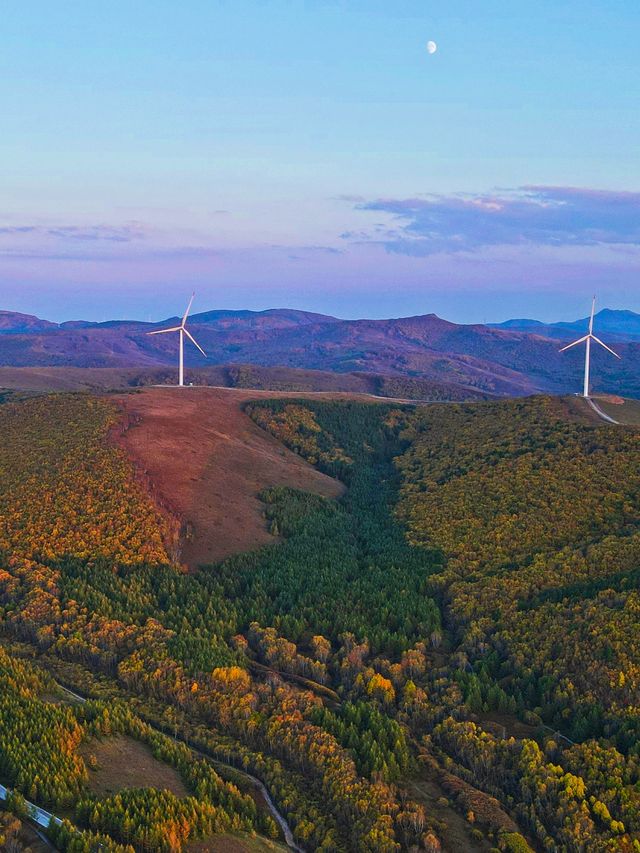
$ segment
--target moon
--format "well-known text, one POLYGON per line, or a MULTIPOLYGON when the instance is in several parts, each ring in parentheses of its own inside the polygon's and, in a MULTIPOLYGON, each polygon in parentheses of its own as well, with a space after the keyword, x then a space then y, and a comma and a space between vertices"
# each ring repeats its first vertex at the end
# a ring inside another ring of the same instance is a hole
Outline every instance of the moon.
POLYGON ((427 50, 429 54, 434 54, 437 50, 437 45, 435 41, 431 40, 427 42, 427 50))

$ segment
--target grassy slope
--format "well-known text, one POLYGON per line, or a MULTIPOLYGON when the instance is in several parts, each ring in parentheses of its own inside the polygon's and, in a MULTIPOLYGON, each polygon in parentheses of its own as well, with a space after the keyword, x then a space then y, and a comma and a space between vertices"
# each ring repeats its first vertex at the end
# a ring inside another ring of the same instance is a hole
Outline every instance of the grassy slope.
POLYGON ((623 425, 640 426, 640 400, 619 398, 597 397, 596 402, 603 412, 623 425))

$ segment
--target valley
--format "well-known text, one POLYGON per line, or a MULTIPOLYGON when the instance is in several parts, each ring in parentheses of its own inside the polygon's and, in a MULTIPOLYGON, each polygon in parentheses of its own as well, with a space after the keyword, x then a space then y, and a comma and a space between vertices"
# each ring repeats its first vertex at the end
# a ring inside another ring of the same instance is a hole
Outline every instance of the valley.
POLYGON ((638 652, 636 607, 640 434, 635 427, 605 424, 577 397, 417 405, 331 392, 310 394, 236 389, 151 387, 129 393, 10 395, 0 407, 3 446, 0 450, 0 619, 4 718, 20 706, 22 729, 5 725, 0 781, 71 821, 54 839, 59 848, 100 843, 104 849, 254 849, 285 840, 244 786, 232 792, 233 765, 263 782, 301 850, 392 851, 415 847, 430 851, 539 850, 559 842, 568 851, 630 849, 640 838, 636 717, 638 652), (60 705, 52 678, 91 701, 60 705))

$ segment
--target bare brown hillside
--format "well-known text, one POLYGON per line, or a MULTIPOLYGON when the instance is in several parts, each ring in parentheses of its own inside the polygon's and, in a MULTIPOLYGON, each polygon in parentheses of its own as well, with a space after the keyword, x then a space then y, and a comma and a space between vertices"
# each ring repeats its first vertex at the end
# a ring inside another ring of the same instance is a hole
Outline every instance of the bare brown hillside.
MULTIPOLYGON (((179 516, 185 533, 180 560, 191 567, 214 562, 234 554, 274 542, 274 538, 267 531, 258 494, 266 487, 280 485, 307 490, 331 498, 339 496, 344 489, 340 483, 317 471, 254 424, 242 411, 242 404, 251 398, 306 395, 195 387, 191 388, 150 388, 136 393, 115 397, 125 413, 128 427, 118 439, 137 466, 149 479, 159 498, 179 516)), ((336 394, 315 394, 309 396, 340 397, 336 394)))

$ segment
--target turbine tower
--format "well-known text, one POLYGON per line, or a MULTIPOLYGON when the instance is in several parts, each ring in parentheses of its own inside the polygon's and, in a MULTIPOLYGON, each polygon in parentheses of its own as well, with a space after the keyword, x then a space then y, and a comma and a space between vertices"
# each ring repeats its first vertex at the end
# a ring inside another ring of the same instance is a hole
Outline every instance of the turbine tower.
POLYGON ((175 332, 179 332, 179 387, 184 387, 184 337, 187 336, 191 341, 206 358, 206 354, 186 327, 186 322, 194 299, 195 293, 193 293, 180 325, 173 327, 156 331, 148 332, 147 335, 155 335, 175 332))
POLYGON ((584 342, 586 343, 583 397, 589 399, 590 381, 590 353, 592 340, 599 344, 617 358, 622 358, 593 334, 593 329, 595 306, 596 297, 593 296, 592 306, 589 324, 589 331, 586 335, 562 348, 560 352, 565 351, 575 346, 584 342))

